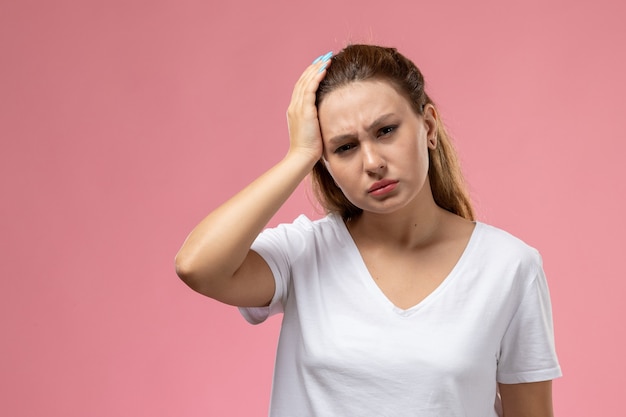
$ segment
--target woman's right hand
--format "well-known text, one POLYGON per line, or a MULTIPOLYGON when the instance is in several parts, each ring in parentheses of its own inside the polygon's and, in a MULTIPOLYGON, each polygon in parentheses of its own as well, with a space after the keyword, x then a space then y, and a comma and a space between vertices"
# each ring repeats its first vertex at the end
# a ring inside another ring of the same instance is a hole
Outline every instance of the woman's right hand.
POLYGON ((321 81, 324 77, 326 73, 326 67, 331 64, 332 51, 324 55, 319 57, 305 70, 295 85, 287 112, 287 116, 290 140, 290 147, 289 152, 303 155, 316 161, 320 159, 322 155, 323 146, 318 117, 317 110, 315 103, 317 90, 321 81))
POLYGON ((330 53, 317 60, 306 69, 295 86, 287 114, 291 144, 288 155, 242 190, 208 215, 193 229, 176 256, 176 271, 183 281, 196 291, 225 303, 240 306, 267 306, 275 293, 275 283, 272 271, 262 257, 250 249, 254 240, 310 171, 321 156, 323 147, 315 102, 316 92, 332 54, 330 53))

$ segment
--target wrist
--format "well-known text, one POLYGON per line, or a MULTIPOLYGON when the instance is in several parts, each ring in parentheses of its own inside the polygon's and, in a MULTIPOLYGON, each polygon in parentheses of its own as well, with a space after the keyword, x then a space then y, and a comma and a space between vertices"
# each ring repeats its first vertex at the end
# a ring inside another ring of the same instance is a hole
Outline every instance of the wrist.
POLYGON ((290 149, 284 159, 284 160, 302 167, 306 170, 307 173, 312 170, 312 169, 321 157, 322 156, 310 150, 300 149, 290 149))

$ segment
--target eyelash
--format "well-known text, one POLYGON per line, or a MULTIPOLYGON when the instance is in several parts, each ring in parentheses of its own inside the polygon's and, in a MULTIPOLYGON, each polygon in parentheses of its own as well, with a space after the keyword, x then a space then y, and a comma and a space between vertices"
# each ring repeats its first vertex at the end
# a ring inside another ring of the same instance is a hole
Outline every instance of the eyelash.
POLYGON ((354 145, 352 144, 345 144, 335 149, 334 153, 336 154, 340 154, 348 151, 354 148, 354 145))
POLYGON ((391 126, 386 126, 380 129, 378 133, 379 133, 378 137, 387 135, 391 133, 396 130, 397 126, 395 125, 389 125, 391 126))
MULTIPOLYGON (((399 126, 395 125, 389 125, 391 126, 386 126, 380 129, 379 130, 377 136, 378 138, 389 135, 394 132, 397 128, 399 126)), ((334 153, 337 154, 341 154, 350 150, 354 148, 357 145, 350 143, 340 146, 335 149, 334 153)))

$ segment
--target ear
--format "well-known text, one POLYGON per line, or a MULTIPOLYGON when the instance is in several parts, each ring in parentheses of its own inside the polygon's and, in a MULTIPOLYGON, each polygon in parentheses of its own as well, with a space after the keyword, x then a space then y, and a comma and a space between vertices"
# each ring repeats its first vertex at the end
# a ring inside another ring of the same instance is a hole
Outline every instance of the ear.
POLYGON ((429 103, 424 108, 423 117, 427 131, 427 141, 429 149, 436 149, 438 142, 438 115, 436 109, 433 105, 429 103))

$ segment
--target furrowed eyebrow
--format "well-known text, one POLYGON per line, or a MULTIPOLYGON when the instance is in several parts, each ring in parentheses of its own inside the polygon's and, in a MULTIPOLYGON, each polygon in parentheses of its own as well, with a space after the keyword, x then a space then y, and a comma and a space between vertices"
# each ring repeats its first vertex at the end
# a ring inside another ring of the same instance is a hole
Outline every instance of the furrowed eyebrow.
POLYGON ((369 125, 368 130, 371 130, 375 128, 376 126, 384 123, 386 119, 392 116, 394 116, 394 113, 387 113, 377 118, 374 122, 369 125))
POLYGON ((332 145, 337 145, 346 141, 347 140, 352 140, 354 139, 358 136, 354 134, 343 134, 341 135, 335 136, 329 139, 329 145, 334 146, 332 145))
MULTIPOLYGON (((332 137, 328 141, 330 145, 335 145, 344 142, 345 140, 349 140, 357 138, 357 135, 353 133, 349 133, 347 134, 343 134, 332 137)), ((375 120, 368 126, 368 130, 372 130, 377 126, 383 123, 386 119, 394 115, 394 113, 388 113, 379 117, 375 120)))

